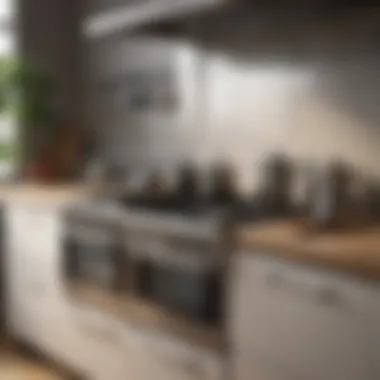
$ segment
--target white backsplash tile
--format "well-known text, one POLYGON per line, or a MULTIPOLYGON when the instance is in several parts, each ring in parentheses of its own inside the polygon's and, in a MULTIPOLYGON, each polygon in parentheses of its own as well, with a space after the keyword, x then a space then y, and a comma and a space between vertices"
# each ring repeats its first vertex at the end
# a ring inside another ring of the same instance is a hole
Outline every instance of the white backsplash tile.
MULTIPOLYGON (((199 165, 206 166, 217 159, 227 159, 237 167, 242 191, 247 191, 258 184, 260 177, 258 167, 264 156, 275 151, 280 151, 288 154, 302 164, 303 159, 325 162, 336 157, 351 161, 363 170, 380 175, 380 168, 377 163, 380 158, 380 108, 376 104, 380 94, 380 77, 377 72, 380 61, 370 42, 371 31, 358 30, 357 39, 350 28, 342 28, 325 40, 323 25, 314 24, 313 28, 304 25, 303 35, 295 39, 294 29, 282 27, 279 35, 266 27, 261 34, 256 26, 249 35, 247 26, 243 34, 232 36, 227 27, 223 30, 216 30, 207 43, 198 50, 192 45, 178 43, 165 52, 155 40, 155 47, 144 50, 143 59, 152 62, 157 55, 160 64, 166 65, 179 51, 183 51, 180 80, 184 107, 179 117, 168 120, 156 118, 131 129, 126 122, 118 136, 117 145, 111 147, 112 154, 137 162, 161 160, 172 164, 186 157, 192 157, 199 165), (341 46, 345 35, 350 37, 350 45, 341 46)), ((139 60, 137 52, 132 59, 139 60)))

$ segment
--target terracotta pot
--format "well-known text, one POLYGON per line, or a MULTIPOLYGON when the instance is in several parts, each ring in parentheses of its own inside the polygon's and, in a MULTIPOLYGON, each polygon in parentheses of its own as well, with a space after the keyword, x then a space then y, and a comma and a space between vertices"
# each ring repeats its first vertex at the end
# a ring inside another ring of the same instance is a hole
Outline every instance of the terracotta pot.
POLYGON ((46 160, 39 159, 41 160, 36 160, 28 165, 27 168, 26 175, 27 173, 27 178, 33 181, 46 183, 54 179, 54 169, 50 163, 46 160))

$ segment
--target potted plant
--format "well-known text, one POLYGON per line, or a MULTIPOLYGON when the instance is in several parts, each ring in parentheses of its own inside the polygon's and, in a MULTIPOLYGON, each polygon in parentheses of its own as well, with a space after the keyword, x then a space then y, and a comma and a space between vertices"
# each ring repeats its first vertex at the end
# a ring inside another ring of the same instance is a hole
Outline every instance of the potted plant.
POLYGON ((49 75, 38 67, 24 61, 5 57, 0 57, 0 113, 8 112, 13 116, 16 122, 20 127, 18 131, 17 158, 25 167, 27 176, 40 180, 48 179, 51 175, 52 167, 48 158, 49 152, 49 145, 56 131, 55 109, 53 101, 53 84, 49 75))

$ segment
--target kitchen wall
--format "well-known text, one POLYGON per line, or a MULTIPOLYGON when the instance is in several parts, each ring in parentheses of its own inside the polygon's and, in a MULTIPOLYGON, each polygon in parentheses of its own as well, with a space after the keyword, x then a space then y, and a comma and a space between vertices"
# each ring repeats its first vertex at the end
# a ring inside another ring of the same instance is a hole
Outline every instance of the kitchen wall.
MULTIPOLYGON (((17 24, 19 55, 28 62, 36 65, 50 75, 54 84, 54 91, 53 95, 57 108, 56 118, 58 123, 64 126, 74 127, 80 129, 84 128, 83 97, 83 84, 82 65, 83 47, 80 35, 80 26, 83 9, 83 0, 70 1, 64 0, 14 0, 18 5, 17 24)), ((38 145, 39 135, 24 132, 31 129, 24 129, 19 136, 24 147, 23 152, 33 151, 33 146, 38 145)), ((25 154, 21 163, 21 169, 28 158, 25 154)))
POLYGON ((84 9, 86 14, 92 14, 101 11, 109 9, 115 6, 120 6, 128 4, 138 3, 142 1, 140 0, 83 0, 84 4, 84 9))
MULTIPOLYGON (((153 115, 136 123, 120 117, 119 125, 107 125, 106 131, 112 126, 115 144, 107 144, 108 153, 123 161, 136 163, 159 162, 174 164, 184 157, 191 157, 203 167, 218 159, 230 160, 238 170, 242 190, 246 191, 258 183, 258 165, 267 153, 281 151, 295 158, 301 164, 311 161, 324 162, 332 158, 340 158, 352 161, 368 173, 380 173, 380 108, 378 104, 380 96, 380 43, 379 12, 371 10, 330 16, 322 15, 305 17, 292 13, 266 21, 253 15, 240 15, 221 17, 206 25, 190 42, 178 42, 181 52, 179 61, 182 72, 183 106, 179 112, 180 117, 174 113, 161 119, 153 115)), ((172 62, 173 55, 167 54, 156 41, 149 57, 143 57, 141 62, 172 62)), ((126 46, 117 53, 125 58, 128 54, 127 41, 117 41, 126 46)), ((126 58, 110 59, 113 53, 106 55, 108 62, 119 62, 126 58)), ((138 60, 139 53, 133 52, 133 59, 138 60)))
POLYGON ((82 15, 83 0, 74 1, 60 0, 16 0, 18 4, 18 28, 19 50, 20 55, 29 61, 38 65, 52 76, 56 85, 56 91, 57 101, 60 107, 62 118, 65 122, 80 126, 82 119, 83 102, 82 83, 82 42, 80 38, 80 22, 82 15))

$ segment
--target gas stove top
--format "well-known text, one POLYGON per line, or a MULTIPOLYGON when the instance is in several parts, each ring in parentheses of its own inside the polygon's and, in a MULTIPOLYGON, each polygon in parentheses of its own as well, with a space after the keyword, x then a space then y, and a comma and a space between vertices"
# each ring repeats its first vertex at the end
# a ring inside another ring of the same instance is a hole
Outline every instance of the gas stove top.
POLYGON ((137 211, 151 214, 168 215, 181 215, 188 218, 214 217, 235 219, 240 218, 253 218, 254 214, 254 209, 253 204, 246 203, 241 200, 215 201, 217 200, 203 198, 193 199, 184 199, 172 197, 173 198, 159 199, 142 199, 120 198, 115 201, 126 211, 137 211))
POLYGON ((142 231, 163 234, 169 236, 181 236, 189 238, 205 238, 217 241, 231 223, 248 219, 253 220, 254 213, 251 207, 241 202, 214 202, 205 199, 196 201, 170 198, 164 199, 132 199, 124 197, 108 197, 110 198, 96 199, 71 206, 68 214, 75 219, 87 220, 91 222, 98 222, 109 225, 117 224, 127 230, 142 231))
POLYGON ((77 219, 87 220, 107 224, 117 224, 128 229, 142 230, 173 235, 179 235, 191 237, 205 236, 218 238, 227 228, 234 224, 247 221, 252 221, 257 218, 253 204, 247 203, 239 199, 235 199, 227 201, 217 201, 213 199, 195 199, 176 197, 147 198, 137 197, 133 198, 125 196, 110 196, 91 200, 71 206, 68 214, 77 219))

